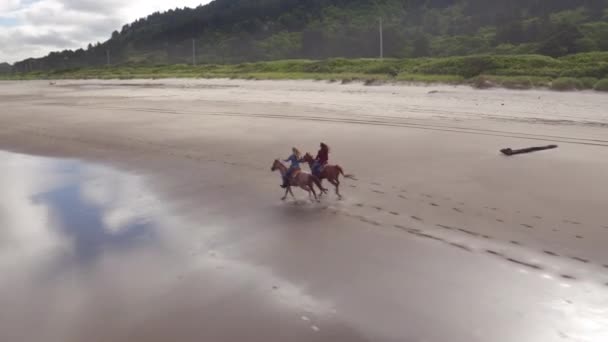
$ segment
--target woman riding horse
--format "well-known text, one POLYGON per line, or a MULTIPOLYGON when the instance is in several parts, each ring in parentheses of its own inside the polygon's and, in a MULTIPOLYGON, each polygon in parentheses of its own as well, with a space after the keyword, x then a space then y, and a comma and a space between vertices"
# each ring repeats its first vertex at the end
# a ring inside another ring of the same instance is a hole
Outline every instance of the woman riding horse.
POLYGON ((311 170, 313 174, 314 175, 318 177, 320 175, 322 168, 326 166, 328 162, 329 148, 325 143, 320 143, 320 149, 318 152, 311 170))
POLYGON ((307 152, 301 161, 308 163, 312 173, 316 177, 321 180, 326 179, 333 185, 335 186, 336 193, 339 198, 343 198, 339 191, 340 183, 340 177, 341 175, 349 179, 356 180, 353 174, 345 174, 341 166, 337 165, 329 165, 328 162, 329 147, 325 144, 321 142, 321 147, 315 159, 307 152))
POLYGON ((301 154, 299 150, 297 148, 293 147, 292 149, 292 153, 288 158, 283 161, 285 162, 289 162, 291 163, 289 168, 286 174, 284 175, 283 180, 283 184, 280 186, 283 188, 287 188, 289 184, 289 182, 293 174, 296 170, 300 170, 301 154))

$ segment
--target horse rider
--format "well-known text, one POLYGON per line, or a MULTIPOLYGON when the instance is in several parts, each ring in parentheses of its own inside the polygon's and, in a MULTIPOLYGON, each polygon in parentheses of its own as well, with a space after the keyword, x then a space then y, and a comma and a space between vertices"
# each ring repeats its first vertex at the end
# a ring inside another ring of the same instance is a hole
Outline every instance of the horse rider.
POLYGON ((317 155, 313 164, 312 170, 311 170, 313 174, 314 175, 318 177, 320 174, 322 170, 328 162, 329 148, 325 143, 321 142, 320 145, 320 149, 317 154, 317 155))
POLYGON ((283 183, 280 187, 284 188, 288 187, 291 177, 296 170, 300 170, 301 154, 299 150, 297 148, 293 147, 292 149, 292 153, 288 158, 283 161, 286 162, 290 162, 291 164, 283 178, 283 183))

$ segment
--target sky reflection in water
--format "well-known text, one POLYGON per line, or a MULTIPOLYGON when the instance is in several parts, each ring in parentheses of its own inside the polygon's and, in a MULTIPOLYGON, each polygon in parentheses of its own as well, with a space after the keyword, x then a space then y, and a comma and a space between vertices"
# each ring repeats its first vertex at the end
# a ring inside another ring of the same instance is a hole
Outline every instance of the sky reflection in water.
MULTIPOLYGON (((0 167, 3 171, 0 183, 0 293, 0 341, 128 341, 133 332, 131 324, 146 322, 155 319, 166 324, 172 317, 158 316, 160 308, 179 312, 190 310, 192 298, 201 303, 232 295, 238 289, 246 288, 248 292, 280 286, 272 298, 256 297, 266 303, 282 309, 296 308, 313 312, 329 311, 327 304, 318 301, 293 284, 276 276, 270 269, 241 260, 228 258, 215 248, 225 231, 219 227, 189 222, 168 212, 163 202, 146 188, 145 179, 137 175, 122 173, 110 168, 74 160, 35 157, 0 151, 0 167), (197 280, 185 281, 187 277, 197 280)), ((154 324, 145 324, 154 335, 154 324)), ((196 318, 195 314, 189 313, 188 317, 196 318)))

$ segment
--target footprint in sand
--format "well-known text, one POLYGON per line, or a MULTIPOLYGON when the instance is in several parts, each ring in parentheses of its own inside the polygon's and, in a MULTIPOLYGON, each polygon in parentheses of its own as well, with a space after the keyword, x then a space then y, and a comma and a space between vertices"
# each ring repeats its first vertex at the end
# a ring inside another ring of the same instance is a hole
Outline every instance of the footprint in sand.
POLYGON ((465 229, 461 228, 458 228, 458 230, 466 234, 473 236, 479 236, 479 234, 475 232, 465 229))
POLYGON ((445 240, 436 236, 424 233, 422 233, 418 231, 410 230, 409 233, 417 236, 434 240, 439 241, 445 242, 445 240))
POLYGON ((382 207, 374 206, 373 208, 377 210, 378 211, 383 211, 383 208, 382 207))
POLYGON ((528 224, 521 224, 521 226, 531 229, 535 228, 534 227, 528 224))
POLYGON ((357 203, 356 206, 359 207, 364 207, 364 204, 362 203, 357 203))
POLYGON ((540 216, 533 216, 533 218, 540 220, 542 220, 542 217, 540 216))
POLYGON ((571 257, 571 259, 585 263, 589 263, 589 260, 587 259, 582 258, 578 257, 571 257))
POLYGON ((453 246, 469 252, 472 252, 472 249, 468 248, 470 247, 458 243, 450 242, 449 244, 453 246))
POLYGON ((538 270, 542 270, 543 269, 541 266, 534 264, 522 261, 512 258, 506 258, 507 261, 521 265, 526 267, 531 268, 538 270))
POLYGON ((516 245, 522 245, 522 243, 518 241, 512 240, 511 239, 510 243, 516 245))
POLYGON ((398 195, 399 198, 406 199, 407 201, 408 198, 402 195, 398 195))
POLYGON ((455 228, 449 226, 438 224, 435 226, 448 230, 454 230, 455 228))
POLYGON ((559 257, 560 256, 556 253, 551 251, 545 250, 546 251, 542 251, 546 254, 553 256, 559 257))
POLYGON ((392 211, 388 213, 392 214, 391 215, 397 216, 401 215, 397 212, 392 211))
POLYGON ((372 190, 372 192, 380 194, 385 194, 385 192, 378 190, 372 190))
POLYGON ((435 203, 431 203, 433 202, 429 203, 430 205, 435 207, 439 207, 439 205, 435 203))
POLYGON ((493 250, 487 249, 486 249, 485 251, 486 253, 498 256, 504 256, 499 252, 493 250))
POLYGON ((580 235, 576 235, 576 238, 579 239, 583 239, 584 237, 580 235))
POLYGON ((500 219, 496 219, 497 222, 504 223, 504 220, 500 219))
POLYGON ((463 212, 461 209, 457 208, 451 208, 455 211, 460 213, 464 213, 463 212))
POLYGON ((571 275, 566 274, 562 274, 559 276, 565 279, 574 280, 576 279, 577 278, 571 275))
POLYGON ((377 186, 382 186, 382 184, 376 182, 372 182, 371 184, 377 186))
POLYGON ((416 216, 411 216, 411 218, 415 220, 423 222, 421 221, 424 221, 420 218, 416 216))

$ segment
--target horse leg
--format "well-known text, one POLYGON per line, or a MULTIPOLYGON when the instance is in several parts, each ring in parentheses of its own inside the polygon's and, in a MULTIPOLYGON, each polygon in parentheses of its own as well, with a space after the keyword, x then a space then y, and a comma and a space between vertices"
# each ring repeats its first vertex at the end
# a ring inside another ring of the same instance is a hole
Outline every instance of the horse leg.
POLYGON ((312 200, 311 195, 310 187, 307 185, 302 185, 301 188, 306 191, 309 197, 309 200, 312 200))
MULTIPOLYGON (((322 184, 322 180, 323 179, 319 178, 319 185, 320 189, 319 198, 323 196, 324 193, 322 184)), ((311 185, 311 188, 313 188, 315 187, 311 185)))
POLYGON ((314 188, 315 187, 311 185, 310 188, 314 197, 314 200, 318 202, 319 200, 319 199, 316 194, 316 192, 314 188))
POLYGON ((339 181, 335 180, 336 179, 333 179, 329 180, 332 185, 334 185, 336 194, 340 200, 341 199, 343 198, 339 192, 339 181))
POLYGON ((295 200, 295 195, 294 195, 292 190, 291 187, 288 187, 288 190, 294 200, 295 200))
POLYGON ((312 185, 306 185, 302 188, 308 192, 309 198, 311 201, 318 201, 317 194, 316 196, 316 192, 314 189, 312 185), (314 200, 313 199, 314 196, 314 200))
POLYGON ((339 179, 339 176, 337 176, 335 180, 336 184, 336 193, 340 199, 342 199, 342 195, 339 192, 339 188, 341 183, 339 179))
POLYGON ((288 187, 285 189, 285 193, 284 196, 280 199, 283 201, 285 201, 287 197, 288 192, 292 191, 290 189, 290 187, 288 187))

